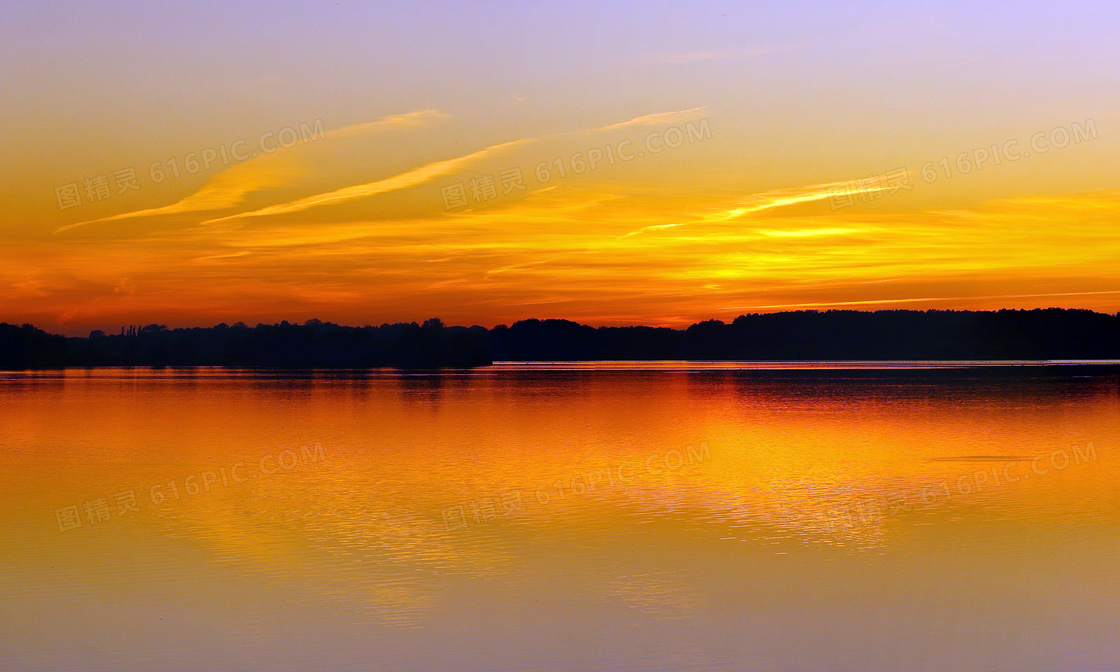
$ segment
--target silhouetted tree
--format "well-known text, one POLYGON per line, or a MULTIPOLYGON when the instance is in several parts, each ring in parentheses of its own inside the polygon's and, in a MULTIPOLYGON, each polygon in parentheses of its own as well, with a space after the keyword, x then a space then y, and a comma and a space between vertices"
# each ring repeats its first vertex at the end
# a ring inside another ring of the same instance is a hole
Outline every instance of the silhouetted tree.
POLYGON ((488 329, 447 326, 440 319, 352 328, 312 319, 301 325, 284 322, 250 328, 241 322, 209 328, 170 329, 160 324, 122 327, 119 336, 93 330, 88 338, 54 336, 28 325, 0 324, 0 368, 9 370, 77 366, 211 366, 295 368, 435 368, 480 366, 496 361, 534 361, 652 359, 720 360, 1011 360, 1120 359, 1120 316, 1081 310, 1046 309, 986 311, 806 311, 741 315, 730 324, 710 319, 683 330, 647 327, 592 327, 565 320, 525 320, 488 329))

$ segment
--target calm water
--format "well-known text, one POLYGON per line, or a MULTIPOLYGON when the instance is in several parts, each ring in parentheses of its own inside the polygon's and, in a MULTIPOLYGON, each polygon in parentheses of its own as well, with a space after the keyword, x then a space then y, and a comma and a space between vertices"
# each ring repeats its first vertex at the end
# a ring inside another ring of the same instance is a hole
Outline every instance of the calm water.
POLYGON ((505 366, 447 375, 335 374, 291 375, 211 371, 74 371, 0 375, 0 670, 1120 670, 1120 458, 1120 400, 1117 376, 1052 377, 818 376, 796 371, 740 372, 728 366, 651 365, 505 366))

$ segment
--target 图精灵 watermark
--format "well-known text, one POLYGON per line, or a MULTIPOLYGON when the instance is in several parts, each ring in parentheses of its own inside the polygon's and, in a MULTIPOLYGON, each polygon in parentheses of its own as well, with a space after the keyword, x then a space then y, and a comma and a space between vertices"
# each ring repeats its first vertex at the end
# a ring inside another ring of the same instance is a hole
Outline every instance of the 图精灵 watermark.
POLYGON ((833 530, 882 521, 886 517, 894 517, 915 511, 919 505, 928 508, 952 501, 967 500, 970 496, 1056 473, 1071 467, 1097 461, 1098 455, 1094 442, 1090 441, 1083 445, 1073 445, 1069 449, 1061 448, 1038 454, 1031 458, 1001 460, 999 464, 975 470, 962 472, 956 476, 927 482, 910 490, 897 489, 880 496, 857 497, 851 504, 828 509, 825 516, 833 530))
MULTIPOLYGON (((1098 139, 1099 135, 1095 118, 1090 118, 1082 122, 1073 122, 1035 133, 1021 142, 1017 137, 943 156, 922 163, 918 172, 923 183, 928 184, 976 173, 987 168, 1015 162, 1098 139)), ((913 190, 909 168, 903 167, 879 174, 846 181, 828 189, 828 200, 832 210, 854 206, 858 203, 868 203, 899 192, 913 190)))
POLYGON ((109 496, 100 495, 83 501, 81 505, 71 505, 55 509, 55 521, 60 532, 96 525, 139 512, 148 502, 155 507, 166 506, 175 501, 203 496, 219 487, 228 487, 258 479, 263 479, 304 466, 317 464, 326 457, 323 445, 316 440, 311 448, 287 449, 274 453, 269 453, 252 463, 242 461, 178 478, 174 478, 139 490, 131 489, 117 492, 109 496))
POLYGON ((686 467, 712 461, 712 453, 707 441, 701 441, 696 448, 692 445, 659 453, 654 453, 641 460, 599 465, 577 471, 553 481, 529 487, 515 489, 442 508, 441 516, 446 531, 466 529, 472 520, 477 525, 525 513, 530 506, 542 507, 579 499, 592 493, 598 493, 626 487, 641 479, 677 473, 686 467))
POLYGON ((481 174, 466 180, 444 186, 441 190, 445 211, 490 201, 502 197, 527 191, 527 179, 531 186, 545 185, 576 175, 588 174, 602 167, 622 164, 684 146, 698 143, 713 138, 709 119, 704 119, 650 132, 640 139, 627 139, 586 148, 569 154, 538 162, 530 171, 524 171, 518 165, 493 173, 481 174))
POLYGON ((153 185, 185 176, 204 173, 297 145, 316 141, 327 137, 321 117, 310 123, 300 122, 297 128, 292 126, 262 133, 253 144, 243 139, 206 148, 152 163, 138 173, 136 166, 130 166, 111 171, 107 171, 56 187, 54 193, 59 210, 65 210, 89 203, 96 203, 140 190, 144 174, 153 185))

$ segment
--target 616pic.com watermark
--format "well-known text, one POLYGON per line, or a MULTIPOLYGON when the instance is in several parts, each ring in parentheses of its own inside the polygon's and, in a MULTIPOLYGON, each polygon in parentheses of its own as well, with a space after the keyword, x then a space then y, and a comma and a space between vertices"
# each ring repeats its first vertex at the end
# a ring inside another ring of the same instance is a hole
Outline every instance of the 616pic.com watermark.
MULTIPOLYGON (((259 136, 254 146, 243 140, 190 152, 181 157, 171 157, 163 161, 156 161, 148 166, 147 174, 152 183, 159 184, 166 180, 199 173, 236 163, 304 143, 312 142, 326 137, 321 117, 310 124, 300 121, 298 130, 293 127, 285 127, 276 132, 268 131, 259 136)), ((89 203, 94 203, 140 189, 140 178, 134 165, 100 174, 56 187, 54 191, 59 210, 65 210, 83 205, 83 194, 89 203)))
POLYGON ((997 466, 961 473, 953 478, 944 478, 927 483, 915 491, 895 490, 881 498, 863 497, 852 504, 836 509, 830 509, 826 514, 830 528, 850 528, 861 523, 879 522, 884 519, 884 509, 889 518, 914 511, 917 504, 930 508, 943 502, 966 499, 972 495, 1029 480, 1032 476, 1039 477, 1062 471, 1070 467, 1097 461, 1098 455, 1094 443, 1090 441, 1083 446, 1073 445, 1069 451, 1061 448, 1039 454, 1030 459, 1010 459, 997 466))
MULTIPOLYGON (((1047 131, 1040 131, 1031 135, 1026 144, 1030 148, 1020 146, 1020 141, 1014 138, 982 147, 978 147, 922 163, 919 173, 923 183, 930 184, 942 180, 971 174, 991 166, 999 166, 1006 162, 1014 162, 1099 138, 1095 120, 1091 118, 1084 121, 1057 126, 1047 131)), ((908 168, 898 168, 881 175, 874 175, 849 181, 828 191, 829 201, 832 210, 856 205, 857 201, 866 203, 897 193, 900 189, 908 191, 912 190, 908 168)))
POLYGON ((302 445, 298 451, 290 449, 264 455, 253 465, 240 461, 227 468, 225 466, 157 484, 141 490, 138 498, 136 489, 117 492, 112 495, 112 508, 108 497, 100 496, 84 501, 81 506, 73 505, 56 509, 55 518, 60 532, 83 527, 83 518, 89 526, 110 521, 115 510, 117 519, 140 510, 142 498, 146 498, 155 506, 165 506, 172 502, 209 493, 220 484, 223 487, 265 478, 311 464, 316 464, 325 457, 325 450, 320 442, 314 442, 312 449, 302 445))
MULTIPOLYGON (((605 165, 613 166, 618 162, 629 162, 651 154, 658 154, 668 149, 674 149, 704 141, 712 137, 709 119, 705 118, 697 122, 655 131, 646 135, 638 145, 631 138, 590 148, 537 163, 531 174, 539 184, 548 184, 554 180, 589 173, 605 165)), ((496 173, 498 180, 494 180, 494 174, 483 174, 469 180, 448 185, 440 189, 446 210, 451 210, 475 203, 480 203, 497 198, 499 184, 503 196, 526 191, 525 177, 520 167, 512 167, 496 173)))
MULTIPOLYGON (((707 441, 699 442, 699 450, 691 445, 679 450, 675 449, 650 455, 636 462, 624 461, 614 465, 599 466, 579 471, 566 478, 559 478, 553 482, 526 489, 533 494, 528 503, 543 506, 580 497, 586 494, 623 487, 649 476, 659 476, 680 471, 684 467, 712 460, 711 451, 707 441)), ((478 525, 525 512, 527 506, 521 488, 490 496, 481 497, 466 503, 442 508, 441 514, 446 531, 466 529, 470 519, 478 525)))

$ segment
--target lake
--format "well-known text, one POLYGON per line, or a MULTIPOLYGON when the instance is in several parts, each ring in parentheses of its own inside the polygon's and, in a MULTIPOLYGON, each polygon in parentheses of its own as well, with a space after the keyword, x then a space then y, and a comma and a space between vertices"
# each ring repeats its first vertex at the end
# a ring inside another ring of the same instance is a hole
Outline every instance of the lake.
POLYGON ((509 364, 440 373, 100 369, 0 373, 0 591, 0 670, 1120 670, 1120 458, 1120 378, 1116 374, 1054 375, 1027 367, 1017 375, 896 365, 891 368, 662 363, 509 364))

